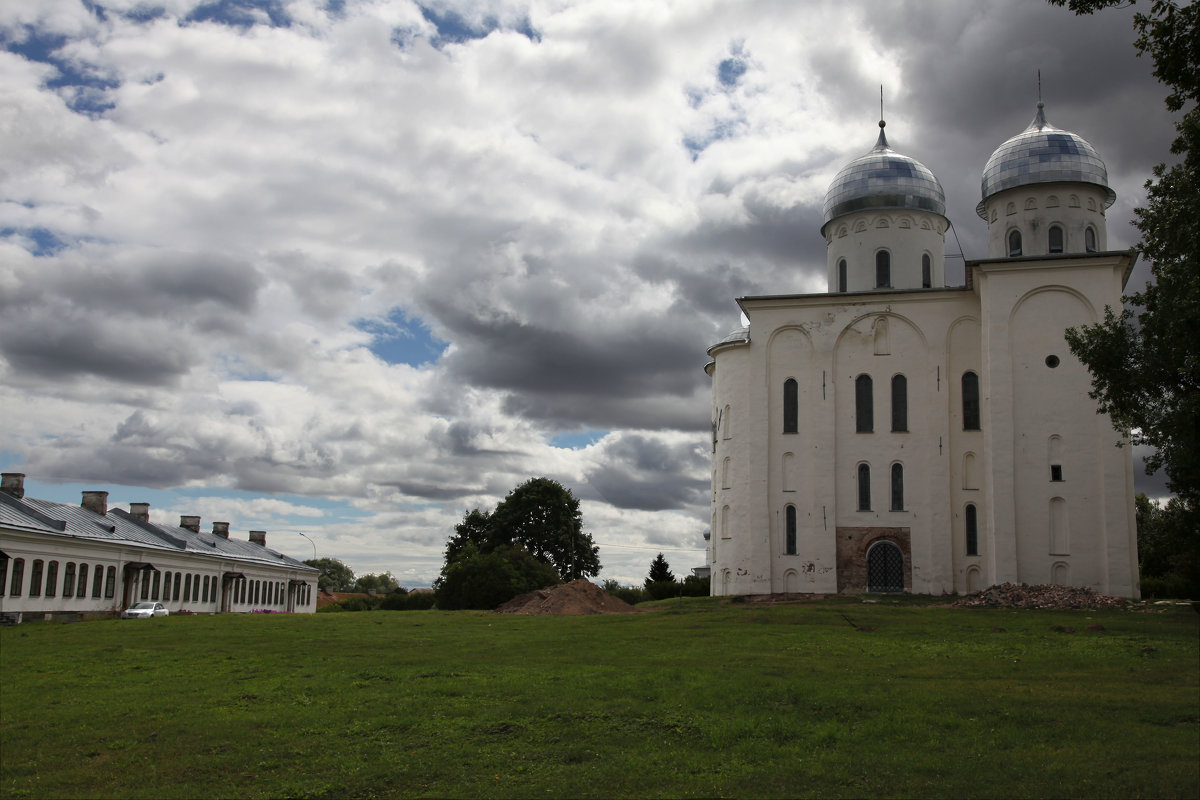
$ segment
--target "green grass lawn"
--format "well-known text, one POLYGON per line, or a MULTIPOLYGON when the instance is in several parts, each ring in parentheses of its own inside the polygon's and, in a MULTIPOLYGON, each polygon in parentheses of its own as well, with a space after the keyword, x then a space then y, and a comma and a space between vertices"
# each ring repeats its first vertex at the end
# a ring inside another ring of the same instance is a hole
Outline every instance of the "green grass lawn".
POLYGON ((1190 797, 1200 796, 1200 616, 1186 606, 1155 613, 1125 611, 1022 611, 934 608, 851 601, 767 606, 729 604, 706 598, 669 602, 650 614, 583 617, 522 617, 479 612, 375 612, 351 614, 202 616, 70 624, 26 624, 0 631, 0 797, 825 797, 1190 797))

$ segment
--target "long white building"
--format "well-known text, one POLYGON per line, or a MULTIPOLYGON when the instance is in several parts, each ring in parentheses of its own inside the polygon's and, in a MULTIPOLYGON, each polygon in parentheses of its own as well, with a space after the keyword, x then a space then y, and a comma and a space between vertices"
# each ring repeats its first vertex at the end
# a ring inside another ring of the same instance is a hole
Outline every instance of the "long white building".
POLYGON ((1091 376, 1065 345, 1064 329, 1101 320, 1106 306, 1117 308, 1135 259, 1131 252, 1107 252, 1105 212, 1114 200, 1103 161, 1085 139, 1047 124, 1041 102, 1030 127, 1001 144, 984 167, 978 213, 989 227, 988 258, 966 262, 966 286, 945 286, 945 201, 941 185, 929 168, 890 149, 881 124, 876 147, 841 170, 826 193, 822 232, 828 245, 828 293, 745 297, 737 301, 748 323, 709 349, 713 395, 712 527, 708 553, 714 595, 857 592, 968 593, 1004 581, 1088 586, 1109 595, 1139 596, 1131 452, 1088 394, 1091 376))
POLYGON ((77 617, 115 614, 141 600, 161 601, 172 614, 264 611, 314 613, 318 570, 267 547, 264 531, 250 531, 248 540, 231 539, 227 522, 214 522, 210 533, 200 531, 200 517, 183 515, 178 529, 149 521, 149 503, 133 503, 128 511, 107 506, 107 491, 84 491, 79 507, 25 497, 23 473, 4 473, 0 482, 0 615, 12 622, 30 618, 77 617))

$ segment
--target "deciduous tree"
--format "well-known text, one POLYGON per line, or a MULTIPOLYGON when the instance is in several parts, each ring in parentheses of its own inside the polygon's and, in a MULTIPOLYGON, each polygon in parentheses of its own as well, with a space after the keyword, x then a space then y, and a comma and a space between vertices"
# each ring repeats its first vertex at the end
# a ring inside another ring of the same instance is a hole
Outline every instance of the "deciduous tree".
POLYGON ((563 581, 597 575, 601 567, 596 546, 590 534, 584 533, 578 499, 558 482, 542 477, 532 479, 514 489, 498 504, 489 521, 489 545, 494 548, 502 544, 512 544, 523 548, 535 557, 554 566, 563 581))
POLYGON ((349 566, 335 558, 320 558, 305 560, 305 564, 321 570, 318 579, 318 590, 328 589, 332 591, 353 591, 355 582, 355 575, 349 566))

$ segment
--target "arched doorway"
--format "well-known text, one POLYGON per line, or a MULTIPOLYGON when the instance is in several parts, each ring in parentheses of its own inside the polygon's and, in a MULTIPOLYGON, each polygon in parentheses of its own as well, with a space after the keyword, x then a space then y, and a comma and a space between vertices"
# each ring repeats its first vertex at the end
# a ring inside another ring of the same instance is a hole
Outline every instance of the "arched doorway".
POLYGON ((904 570, 903 555, 899 547, 890 541, 879 541, 872 545, 867 555, 868 592, 896 593, 904 591, 904 570))

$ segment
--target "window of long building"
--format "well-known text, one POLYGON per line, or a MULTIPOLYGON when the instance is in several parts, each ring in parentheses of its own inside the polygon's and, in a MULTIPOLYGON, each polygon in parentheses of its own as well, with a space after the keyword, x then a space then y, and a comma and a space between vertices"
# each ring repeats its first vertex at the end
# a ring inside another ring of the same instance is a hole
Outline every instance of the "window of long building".
POLYGON ((201 602, 207 603, 209 596, 209 576, 203 576, 201 602))
POLYGON ((784 382, 783 401, 783 433, 798 433, 798 385, 796 380, 789 379, 784 382))
POLYGON ((58 573, 59 563, 53 560, 48 562, 46 572, 46 576, 45 597, 54 597, 57 595, 58 573))
POLYGON ((97 599, 102 596, 104 569, 103 564, 96 564, 94 568, 92 590, 92 597, 97 599))
POLYGON ((76 597, 85 599, 87 590, 89 565, 85 563, 80 563, 77 584, 76 597))
POLYGON ((963 430, 980 430, 980 395, 978 374, 969 371, 963 374, 961 381, 963 426, 963 430))
POLYGON ((183 583, 183 597, 182 599, 184 603, 190 602, 191 598, 191 574, 187 574, 183 583))
POLYGON ((180 595, 181 573, 176 572, 174 576, 173 583, 172 601, 176 602, 180 600, 180 595))
POLYGON ((144 600, 148 600, 150 587, 152 582, 150 576, 146 570, 142 570, 138 573, 141 588, 140 593, 140 599, 144 600))
POLYGON ((62 594, 63 598, 66 599, 74 597, 74 592, 76 576, 76 564, 73 562, 67 562, 64 567, 63 589, 62 594))
POLYGON ((7 576, 9 565, 9 559, 7 555, 0 551, 0 595, 2 597, 7 585, 7 576))
POLYGON ((113 598, 115 594, 116 570, 114 566, 108 566, 105 575, 104 599, 109 599, 113 598))
POLYGON ((892 432, 904 432, 908 431, 907 422, 907 381, 905 375, 894 375, 891 382, 891 398, 892 432))
POLYGON ((44 562, 40 559, 35 559, 32 563, 30 575, 29 597, 41 597, 42 583, 44 567, 44 562))
POLYGON ((855 392, 856 432, 873 432, 873 382, 869 375, 864 374, 857 377, 855 383, 855 392))
POLYGON ((10 596, 17 597, 21 595, 23 590, 23 581, 25 560, 21 558, 12 559, 10 586, 10 596))
POLYGON ((857 469, 858 487, 858 511, 869 511, 871 506, 870 468, 868 464, 860 464, 857 469))

